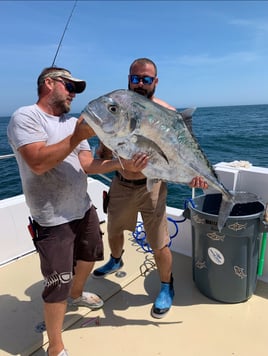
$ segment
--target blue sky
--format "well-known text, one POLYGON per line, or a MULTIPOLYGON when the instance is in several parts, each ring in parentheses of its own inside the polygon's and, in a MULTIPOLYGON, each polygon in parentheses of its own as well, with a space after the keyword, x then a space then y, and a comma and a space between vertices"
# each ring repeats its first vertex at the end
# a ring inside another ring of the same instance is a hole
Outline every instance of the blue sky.
MULTIPOLYGON (((56 65, 69 68, 74 76, 85 79, 88 83, 85 92, 77 96, 72 105, 72 112, 80 112, 89 101, 110 91, 127 87, 127 76, 130 63, 137 57, 148 57, 154 60, 158 66, 159 80, 156 95, 178 108, 210 106, 256 104, 268 104, 268 1, 78 1, 58 54, 56 65)), ((0 116, 9 115, 19 106, 32 104, 37 100, 36 79, 43 68, 51 65, 68 18, 74 5, 75 1, 0 1, 1 20, 0 25, 0 51, 1 87, 0 116)))

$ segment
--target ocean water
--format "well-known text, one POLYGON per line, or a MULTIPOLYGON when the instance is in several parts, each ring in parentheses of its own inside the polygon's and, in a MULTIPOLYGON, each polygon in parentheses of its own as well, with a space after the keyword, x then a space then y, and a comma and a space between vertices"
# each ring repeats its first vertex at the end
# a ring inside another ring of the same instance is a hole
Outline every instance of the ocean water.
MULTIPOLYGON (((197 108, 193 116, 193 131, 198 141, 209 161, 213 164, 223 161, 227 162, 231 162, 235 160, 245 160, 256 166, 268 167, 268 105, 244 105, 241 106, 207 107, 201 108, 197 108)), ((17 164, 15 158, 0 159, 0 199, 11 197, 22 193, 21 184, 17 164)), ((167 205, 183 209, 185 199, 191 198, 191 189, 187 186, 178 184, 168 183, 168 194, 167 205)), ((6 132, 9 117, 0 117, 0 156, 13 153, 8 143, 6 132)), ((95 138, 90 140, 90 144, 95 147, 98 145, 98 140, 95 138)), ((197 194, 203 193, 197 190, 197 194)), ((111 178, 113 174, 107 175, 111 178)))

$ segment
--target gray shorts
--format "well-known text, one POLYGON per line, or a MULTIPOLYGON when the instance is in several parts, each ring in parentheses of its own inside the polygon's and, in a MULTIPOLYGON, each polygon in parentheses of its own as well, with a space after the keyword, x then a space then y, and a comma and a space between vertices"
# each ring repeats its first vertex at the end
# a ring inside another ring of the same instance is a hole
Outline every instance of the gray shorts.
POLYGON ((77 260, 90 261, 96 261, 103 260, 103 250, 102 233, 100 229, 99 222, 95 207, 93 205, 86 213, 84 218, 57 226, 49 227, 43 227, 35 222, 37 233, 37 237, 34 241, 40 257, 41 271, 45 279, 45 286, 42 296, 45 302, 57 302, 66 300, 69 295, 75 265, 77 260))
POLYGON ((108 235, 110 240, 120 234, 125 230, 134 231, 136 226, 138 212, 140 212, 143 220, 144 228, 146 232, 146 239, 152 249, 160 249, 169 243, 170 239, 168 229, 168 225, 166 213, 166 204, 167 188, 166 183, 160 181, 154 184, 151 192, 147 192, 146 184, 136 185, 120 181, 116 175, 112 182, 109 193, 108 216, 108 235))

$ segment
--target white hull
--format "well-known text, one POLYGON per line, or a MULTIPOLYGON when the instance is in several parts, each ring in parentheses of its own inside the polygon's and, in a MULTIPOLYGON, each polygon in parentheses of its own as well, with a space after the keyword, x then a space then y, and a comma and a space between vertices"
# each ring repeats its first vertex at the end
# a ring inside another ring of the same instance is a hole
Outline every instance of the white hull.
MULTIPOLYGON (((28 222, 29 210, 25 202, 24 194, 11 198, 5 199, 0 202, 0 217, 2 229, 5 233, 1 235, 1 245, 6 247, 0 250, 0 265, 3 265, 13 260, 35 251, 27 228, 28 222)), ((240 168, 242 167, 231 167, 224 163, 219 163, 215 168, 221 182, 230 190, 245 191, 252 192, 259 196, 263 203, 268 202, 268 191, 266 188, 268 177, 268 169, 260 167, 240 168)), ((187 220, 182 223, 177 223, 178 233, 176 237, 172 239, 171 249, 175 252, 188 256, 192 256, 191 221, 187 220)), ((106 221, 106 214, 103 213, 102 204, 102 194, 103 190, 108 190, 108 186, 92 178, 88 178, 88 190, 90 195, 97 210, 100 221, 106 221)), ((167 214, 169 218, 174 221, 181 221, 183 218, 182 214, 184 210, 171 207, 167 207, 167 214)), ((264 266, 263 275, 259 278, 268 283, 268 258, 267 258, 264 266)), ((170 234, 173 235, 175 231, 175 227, 174 222, 170 221, 169 226, 170 234)), ((207 193, 213 193, 213 190, 208 190, 207 193)))

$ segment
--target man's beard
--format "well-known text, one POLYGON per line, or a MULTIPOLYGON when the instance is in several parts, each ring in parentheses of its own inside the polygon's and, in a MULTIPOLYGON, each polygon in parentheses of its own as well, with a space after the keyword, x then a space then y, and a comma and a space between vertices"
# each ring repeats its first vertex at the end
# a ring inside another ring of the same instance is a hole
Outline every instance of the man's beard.
POLYGON ((146 97, 149 99, 151 99, 153 96, 155 92, 155 87, 154 85, 153 90, 149 91, 145 89, 139 87, 132 89, 130 88, 130 84, 128 84, 128 88, 129 90, 133 90, 133 91, 146 97))
POLYGON ((70 110, 70 105, 65 102, 62 102, 61 104, 62 112, 64 113, 68 113, 70 110))
POLYGON ((53 102, 53 106, 57 107, 58 111, 62 113, 60 114, 68 113, 70 110, 70 105, 65 101, 67 100, 63 99, 59 96, 55 96, 53 102))

